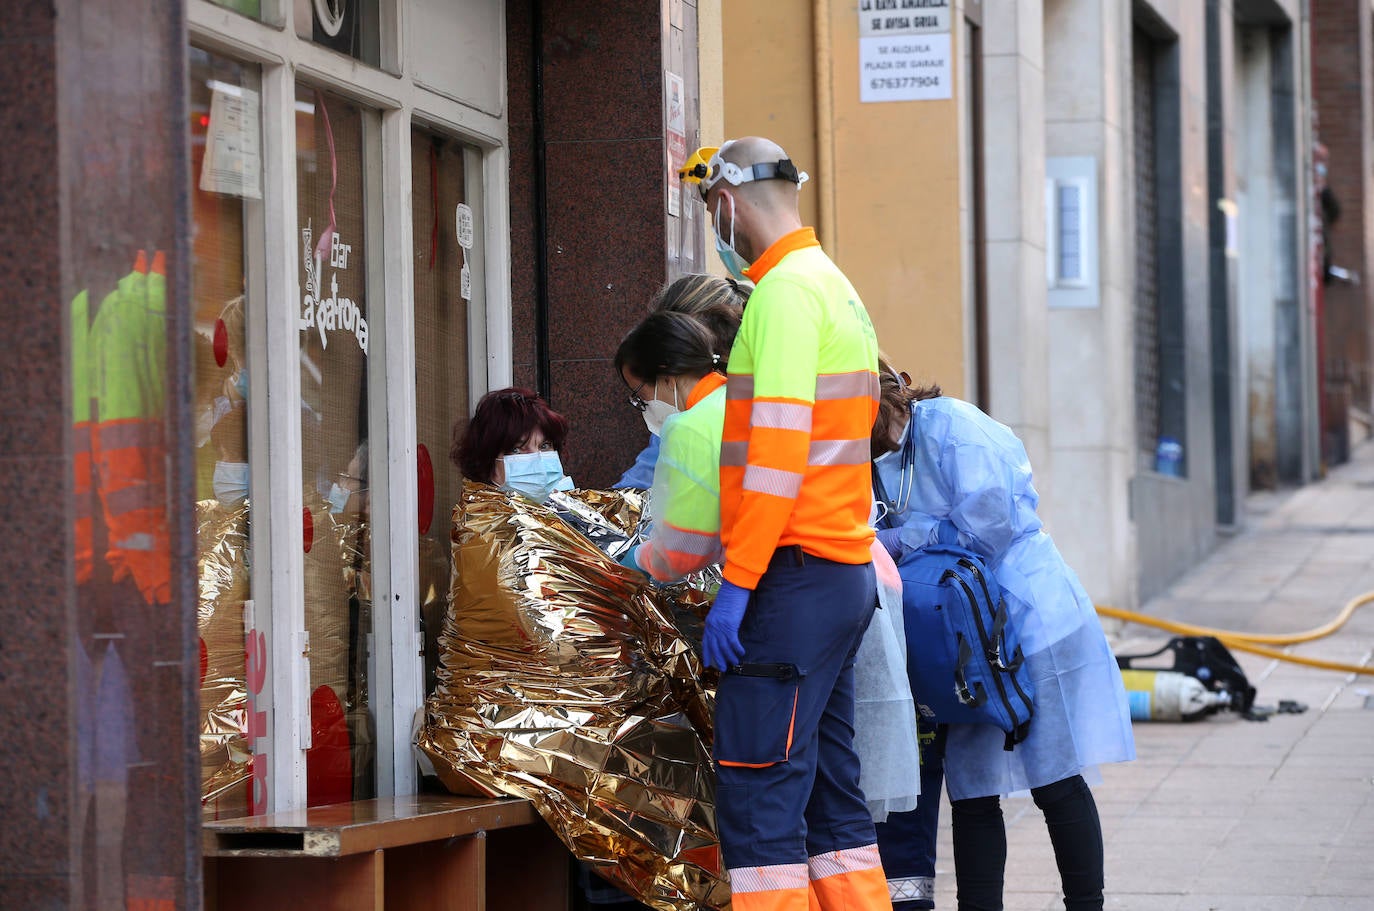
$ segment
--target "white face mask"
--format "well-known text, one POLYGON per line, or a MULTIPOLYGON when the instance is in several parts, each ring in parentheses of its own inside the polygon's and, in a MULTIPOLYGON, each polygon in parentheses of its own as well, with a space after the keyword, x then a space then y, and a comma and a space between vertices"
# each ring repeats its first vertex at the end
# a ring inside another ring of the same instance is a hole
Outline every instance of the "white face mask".
POLYGON ((250 473, 249 465, 245 462, 235 462, 217 461, 213 473, 213 488, 215 495, 220 502, 227 506, 235 505, 247 498, 250 473))
POLYGON ((879 456, 873 460, 875 464, 880 464, 892 457, 901 453, 905 446, 910 429, 911 422, 909 418, 895 443, 895 448, 879 456))
MULTIPOLYGON (((670 403, 655 399, 645 403, 645 408, 642 414, 647 427, 652 434, 659 435, 667 418, 680 411, 677 402, 677 385, 673 382, 674 401, 670 403)), ((657 382, 655 388, 655 395, 657 390, 657 382)))

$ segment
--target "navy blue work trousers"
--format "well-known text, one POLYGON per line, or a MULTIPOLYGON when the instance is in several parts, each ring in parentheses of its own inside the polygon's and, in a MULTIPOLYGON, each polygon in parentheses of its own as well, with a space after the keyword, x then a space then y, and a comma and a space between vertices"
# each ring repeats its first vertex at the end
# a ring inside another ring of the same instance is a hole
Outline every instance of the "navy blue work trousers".
POLYGON ((790 546, 779 549, 750 598, 739 634, 746 653, 741 665, 722 675, 717 691, 714 754, 717 773, 716 809, 723 863, 727 869, 805 863, 809 857, 875 843, 874 826, 859 785, 859 762, 853 746, 855 653, 874 611, 876 595, 872 564, 844 564, 818 558, 790 546))
POLYGON ((886 821, 876 826, 879 849, 895 908, 933 908, 934 884, 940 803, 944 774, 944 748, 948 726, 921 719, 917 722, 920 748, 920 795, 917 807, 907 812, 889 814, 886 821))

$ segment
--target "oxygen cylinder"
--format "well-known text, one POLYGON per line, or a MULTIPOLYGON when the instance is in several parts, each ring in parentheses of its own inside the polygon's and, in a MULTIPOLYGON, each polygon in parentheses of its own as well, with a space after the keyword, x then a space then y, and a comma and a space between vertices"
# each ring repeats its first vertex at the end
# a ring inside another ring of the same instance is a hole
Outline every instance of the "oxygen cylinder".
POLYGON ((1202 682, 1192 676, 1172 671, 1126 669, 1121 671, 1128 698, 1132 721, 1186 721, 1199 719, 1217 708, 1224 708, 1230 704, 1227 694, 1208 690, 1202 682))

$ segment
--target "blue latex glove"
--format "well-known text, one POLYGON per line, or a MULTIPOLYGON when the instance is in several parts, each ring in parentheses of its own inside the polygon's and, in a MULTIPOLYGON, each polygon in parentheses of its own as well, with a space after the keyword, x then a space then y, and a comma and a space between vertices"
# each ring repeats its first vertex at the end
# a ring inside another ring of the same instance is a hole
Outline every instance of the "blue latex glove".
POLYGON ((621 565, 644 574, 645 571, 639 563, 637 557, 638 551, 641 545, 635 545, 624 552, 621 556, 618 561, 621 565))
POLYGON ((894 561, 899 561, 905 549, 900 539, 901 527, 879 529, 876 533, 877 539, 894 561))
POLYGON ((739 663, 743 659, 745 651, 739 640, 738 633, 751 592, 725 580, 721 584, 714 602, 706 618, 703 639, 703 654, 707 665, 723 671, 739 663))

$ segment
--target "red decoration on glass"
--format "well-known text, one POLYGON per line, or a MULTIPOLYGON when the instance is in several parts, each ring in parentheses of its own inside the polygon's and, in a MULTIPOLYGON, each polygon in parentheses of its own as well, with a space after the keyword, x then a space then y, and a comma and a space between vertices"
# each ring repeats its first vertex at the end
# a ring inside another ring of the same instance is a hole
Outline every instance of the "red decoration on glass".
POLYGON ((419 533, 423 535, 429 532, 434 516, 435 485, 433 465, 425 444, 419 444, 417 453, 418 467, 418 503, 419 533))
POLYGON ((311 694, 311 714, 312 746, 307 751, 307 806, 316 806, 345 802, 351 799, 353 775, 350 737, 345 713, 337 695, 331 687, 321 684, 311 694))
POLYGON ((199 656, 200 686, 203 690, 208 670, 208 650, 203 637, 199 637, 199 656))
POLYGON ((314 523, 313 516, 308 507, 303 508, 303 545, 305 553, 309 553, 313 545, 314 529, 314 523))
POLYGON ((228 333, 223 319, 216 319, 213 337, 213 351, 216 365, 222 368, 226 364, 228 352, 228 333))

